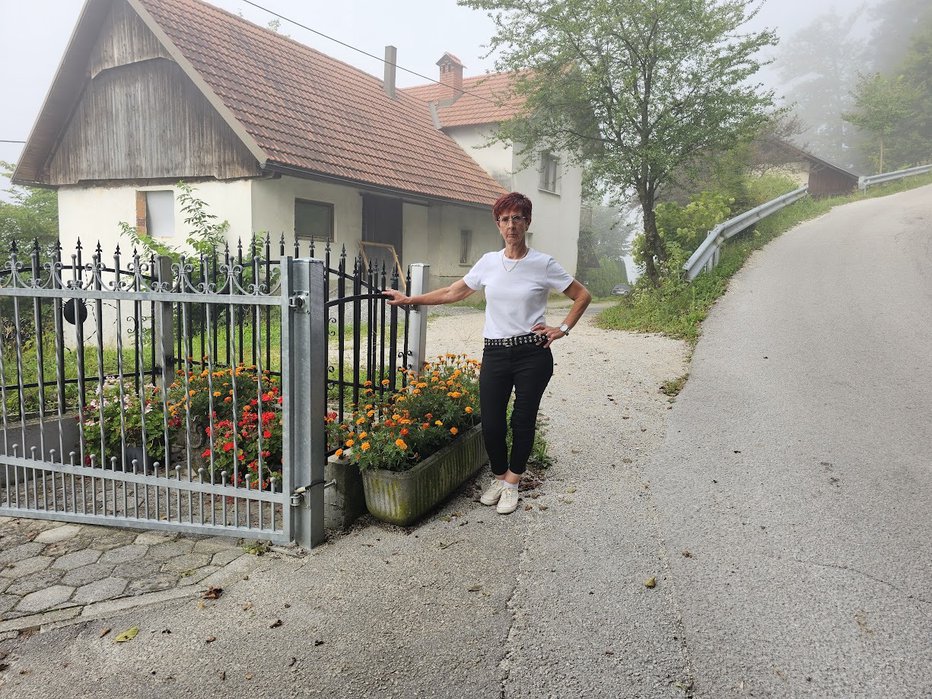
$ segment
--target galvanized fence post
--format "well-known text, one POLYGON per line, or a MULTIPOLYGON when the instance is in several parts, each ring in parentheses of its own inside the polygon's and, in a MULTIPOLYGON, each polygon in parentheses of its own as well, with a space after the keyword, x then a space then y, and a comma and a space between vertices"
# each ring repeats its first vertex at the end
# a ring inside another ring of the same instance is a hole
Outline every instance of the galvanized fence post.
POLYGON ((324 518, 324 496, 326 453, 325 433, 327 361, 325 269, 321 260, 286 258, 287 269, 283 279, 283 295, 288 307, 283 309, 282 336, 282 368, 287 377, 287 390, 283 413, 286 446, 285 461, 291 474, 293 540, 300 546, 310 548, 325 541, 324 518))
MULTIPOLYGON (((173 380, 175 369, 174 344, 173 303, 160 301, 155 304, 155 327, 156 365, 160 368, 168 384, 173 380)), ((173 282, 171 265, 173 260, 167 256, 158 256, 156 275, 160 290, 165 291, 171 289, 173 282)))
MULTIPOLYGON (((427 307, 414 306, 408 315, 409 335, 409 342, 410 352, 407 366, 409 370, 420 371, 426 358, 427 307)), ((407 295, 412 296, 424 293, 428 289, 429 273, 429 265, 424 263, 415 263, 410 265, 410 274, 411 284, 407 295)))

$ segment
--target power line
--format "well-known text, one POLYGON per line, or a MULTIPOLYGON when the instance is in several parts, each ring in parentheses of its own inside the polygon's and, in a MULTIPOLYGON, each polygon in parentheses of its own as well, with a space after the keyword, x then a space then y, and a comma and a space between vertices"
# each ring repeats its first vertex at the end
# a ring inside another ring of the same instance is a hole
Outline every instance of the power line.
POLYGON ((0 139, 0 143, 21 144, 25 144, 26 142, 27 141, 20 140, 16 140, 0 139))
MULTIPOLYGON (((251 0, 240 0, 243 2, 258 9, 268 13, 280 19, 359 53, 383 63, 387 63, 384 58, 370 53, 366 51, 287 17, 269 9, 251 0)), ((405 72, 438 85, 443 84, 438 80, 429 77, 404 67, 396 63, 394 66, 405 72)), ((497 102, 476 93, 461 89, 458 91, 497 106, 497 102)))

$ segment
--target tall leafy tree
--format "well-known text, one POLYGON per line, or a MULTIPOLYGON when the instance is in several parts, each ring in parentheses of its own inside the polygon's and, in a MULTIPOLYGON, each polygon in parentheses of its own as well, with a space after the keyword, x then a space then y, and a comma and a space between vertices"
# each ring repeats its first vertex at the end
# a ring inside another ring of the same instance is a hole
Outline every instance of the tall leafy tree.
POLYGON ((886 73, 893 73, 897 71, 906 57, 910 43, 904 39, 916 35, 920 25, 932 15, 932 7, 927 0, 881 0, 870 8, 868 15, 874 24, 871 32, 868 49, 869 63, 875 72, 886 73))
POLYGON ((861 10, 855 10, 848 14, 842 14, 834 10, 819 16, 781 45, 779 58, 776 62, 777 72, 784 87, 784 97, 788 105, 803 124, 804 129, 797 139, 804 148, 821 157, 845 167, 860 167, 852 158, 857 143, 852 127, 843 121, 842 114, 851 109, 853 100, 851 94, 857 82, 858 68, 864 65, 863 39, 858 36, 858 24, 861 19, 861 10))
MULTIPOLYGON (((49 189, 13 186, 6 190, 10 201, 0 201, 0 260, 5 259, 14 240, 22 247, 36 240, 44 247, 58 241, 58 217, 57 192, 49 189)), ((0 160, 0 171, 5 178, 10 178, 15 168, 13 164, 0 160)))
POLYGON ((742 29, 755 11, 753 0, 459 0, 460 4, 488 12, 497 27, 489 45, 492 52, 498 51, 497 69, 519 73, 515 92, 526 99, 524 113, 503 125, 499 138, 521 144, 529 156, 547 147, 567 152, 587 166, 588 178, 618 192, 635 191, 643 212, 647 278, 658 284, 668 255, 657 229, 654 211, 659 192, 676 170, 706 154, 718 152, 753 134, 767 118, 774 96, 752 80, 761 66, 759 50, 777 43, 772 31, 749 32, 742 29))
POLYGON ((911 18, 900 17, 904 30, 910 32, 896 40, 902 59, 888 70, 862 77, 853 93, 855 105, 844 117, 867 135, 864 150, 878 171, 892 170, 907 166, 932 162, 932 5, 911 18))
MULTIPOLYGON (((917 96, 903 77, 889 78, 878 73, 868 76, 862 76, 854 93, 855 101, 855 109, 843 115, 844 119, 870 134, 871 140, 871 147, 878 172, 885 172, 885 143, 894 133, 903 128, 905 123, 912 115, 917 96)), ((896 155, 893 160, 894 165, 899 164, 896 155)))

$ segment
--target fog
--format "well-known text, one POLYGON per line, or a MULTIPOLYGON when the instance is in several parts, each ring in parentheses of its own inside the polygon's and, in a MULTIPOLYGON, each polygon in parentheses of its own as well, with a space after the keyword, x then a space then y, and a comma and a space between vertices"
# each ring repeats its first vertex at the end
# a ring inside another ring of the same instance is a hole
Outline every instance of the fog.
MULTIPOLYGON (((891 64, 890 45, 882 57, 877 48, 862 55, 876 24, 873 14, 879 5, 897 9, 906 18, 926 7, 930 0, 872 0, 859 4, 829 0, 764 0, 748 29, 774 28, 782 41, 770 58, 774 61, 761 72, 759 79, 789 103, 806 105, 807 132, 801 135, 800 143, 830 151, 826 127, 826 107, 844 107, 858 73, 891 64), (823 33, 800 40, 800 32, 827 15, 823 33), (834 104, 825 103, 825 81, 836 84, 834 104), (809 69, 805 74, 792 61, 806 51, 809 69)), ((436 76, 435 62, 446 50, 460 57, 471 76, 494 69, 492 59, 483 56, 493 24, 483 13, 456 6, 455 0, 407 0, 401 3, 386 3, 382 0, 348 0, 338 3, 302 0, 263 0, 262 5, 351 46, 381 57, 385 44, 398 46, 399 86, 419 85, 436 76)), ((0 0, 0 66, 5 94, 0 115, 0 142, 0 155, 0 159, 15 162, 32 127, 53 78, 83 3, 79 0, 0 0)), ((280 32, 381 77, 381 62, 284 20, 280 32)), ((264 26, 275 17, 238 0, 210 0, 215 4, 264 26)), ((837 155, 850 148, 850 144, 836 144, 837 155)), ((842 128, 834 122, 828 132, 842 128)), ((838 114, 828 116, 839 122, 838 114)))

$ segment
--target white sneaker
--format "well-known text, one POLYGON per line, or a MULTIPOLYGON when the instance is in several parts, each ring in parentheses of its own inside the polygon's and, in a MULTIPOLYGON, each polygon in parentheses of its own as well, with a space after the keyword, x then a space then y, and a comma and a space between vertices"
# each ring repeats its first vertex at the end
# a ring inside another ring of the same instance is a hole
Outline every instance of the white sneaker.
POLYGON ((480 498, 480 502, 485 505, 490 506, 498 503, 505 484, 504 479, 493 478, 491 485, 485 491, 480 498))
POLYGON ((519 496, 517 487, 511 488, 503 488, 496 509, 499 514, 510 514, 517 508, 519 496))

